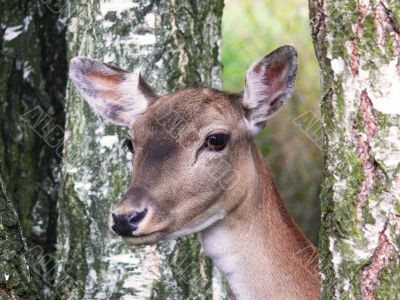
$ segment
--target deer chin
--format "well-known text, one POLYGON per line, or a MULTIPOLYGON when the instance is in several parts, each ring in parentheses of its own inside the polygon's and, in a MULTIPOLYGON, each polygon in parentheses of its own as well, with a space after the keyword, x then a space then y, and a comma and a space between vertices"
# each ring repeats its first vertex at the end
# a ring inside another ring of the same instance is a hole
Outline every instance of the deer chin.
POLYGON ((226 212, 224 211, 220 211, 213 214, 206 219, 199 221, 194 224, 191 224, 191 226, 187 226, 173 232, 167 235, 168 239, 172 238, 176 238, 196 233, 198 233, 209 227, 213 225, 224 218, 226 216, 226 212))
POLYGON ((165 235, 166 234, 161 231, 157 231, 147 234, 140 235, 136 235, 129 237, 122 237, 123 241, 128 244, 131 245, 151 245, 156 243, 164 239, 165 235))

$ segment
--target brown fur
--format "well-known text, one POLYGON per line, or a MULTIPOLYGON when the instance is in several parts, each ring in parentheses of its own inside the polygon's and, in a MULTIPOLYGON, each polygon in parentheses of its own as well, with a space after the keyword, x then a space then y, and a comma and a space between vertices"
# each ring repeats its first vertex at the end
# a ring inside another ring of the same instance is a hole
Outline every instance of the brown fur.
MULTIPOLYGON (((289 215, 266 167, 264 161, 251 136, 247 133, 243 119, 244 112, 240 109, 240 98, 211 89, 188 89, 159 99, 144 116, 138 119, 131 131, 135 143, 134 173, 130 190, 140 187, 148 192, 144 197, 133 197, 128 194, 117 208, 116 212, 125 212, 141 209, 145 206, 152 207, 152 217, 145 220, 134 238, 124 238, 128 242, 134 244, 153 243, 185 228, 191 228, 209 218, 221 209, 227 213, 224 219, 215 223, 210 227, 227 226, 234 240, 245 234, 253 239, 259 244, 256 248, 252 243, 237 244, 233 241, 230 249, 243 252, 238 257, 248 264, 261 265, 266 258, 274 261, 273 274, 270 265, 266 263, 263 277, 255 268, 254 274, 248 269, 246 274, 254 284, 253 290, 259 289, 256 294, 261 300, 266 295, 274 300, 278 296, 286 297, 292 296, 296 299, 318 299, 319 291, 318 262, 316 250, 289 215), (193 167, 194 159, 192 155, 206 137, 201 131, 204 127, 219 121, 223 124, 232 137, 223 157, 240 175, 240 182, 230 190, 224 190, 209 177, 207 166, 193 167), (278 288, 275 295, 273 285, 266 283, 277 278, 288 281, 283 286, 288 290, 284 293, 278 288), (156 235, 141 236, 156 231, 156 235), (175 118, 169 118, 173 111, 175 118), (176 121, 176 115, 182 118, 176 121), (241 228, 236 231, 239 223, 241 228), (210 189, 204 193, 204 188, 210 189), (271 285, 269 289, 264 288, 271 285)), ((236 299, 247 299, 241 296, 236 299)), ((203 234, 208 234, 206 228, 203 234)))

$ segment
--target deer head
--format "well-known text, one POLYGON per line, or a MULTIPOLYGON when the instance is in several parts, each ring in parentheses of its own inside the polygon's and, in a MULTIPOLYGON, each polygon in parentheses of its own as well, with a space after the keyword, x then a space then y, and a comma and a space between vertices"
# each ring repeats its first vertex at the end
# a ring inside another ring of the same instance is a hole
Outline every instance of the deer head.
POLYGON ((133 173, 130 186, 110 217, 109 223, 111 231, 123 237, 130 244, 150 244, 166 238, 184 235, 201 231, 223 218, 240 205, 246 192, 253 187, 257 174, 250 152, 254 145, 253 136, 265 126, 266 122, 287 100, 294 86, 297 66, 297 57, 295 49, 290 46, 283 46, 254 63, 247 71, 243 93, 233 94, 209 88, 189 88, 159 97, 138 73, 131 73, 89 58, 79 57, 72 59, 70 67, 70 77, 77 88, 93 110, 102 117, 118 125, 129 127, 129 137, 124 143, 132 154, 133 173))

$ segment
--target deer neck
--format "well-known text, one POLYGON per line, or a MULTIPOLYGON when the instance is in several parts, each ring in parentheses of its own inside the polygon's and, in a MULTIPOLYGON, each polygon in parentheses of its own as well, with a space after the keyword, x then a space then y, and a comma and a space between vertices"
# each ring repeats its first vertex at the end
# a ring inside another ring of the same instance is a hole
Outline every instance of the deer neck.
POLYGON ((205 252, 225 275, 229 283, 231 289, 237 300, 248 299, 319 299, 318 257, 316 249, 290 217, 285 206, 276 189, 259 150, 254 146, 252 151, 256 182, 247 188, 247 193, 240 205, 232 211, 222 220, 201 232, 201 239, 205 252))

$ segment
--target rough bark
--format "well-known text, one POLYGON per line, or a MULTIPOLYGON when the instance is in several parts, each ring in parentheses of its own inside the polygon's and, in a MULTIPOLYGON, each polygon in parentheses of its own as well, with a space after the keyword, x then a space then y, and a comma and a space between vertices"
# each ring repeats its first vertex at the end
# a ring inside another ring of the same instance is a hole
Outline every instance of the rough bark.
POLYGON ((325 164, 323 190, 321 195, 322 207, 322 223, 320 237, 320 264, 323 282, 322 295, 324 299, 397 299, 400 294, 400 261, 399 257, 400 215, 400 109, 399 101, 400 83, 400 5, 399 1, 309 0, 310 16, 314 43, 322 74, 322 118, 325 141, 325 164))
POLYGON ((17 215, 11 202, 6 193, 4 182, 0 176, 0 299, 39 299, 40 287, 38 279, 38 275, 30 266, 28 262, 28 252, 22 236, 20 224, 17 215))
MULTIPOLYGON (((57 203, 59 184, 60 156, 63 138, 64 114, 63 108, 67 75, 67 67, 65 37, 66 30, 59 15, 52 13, 39 1, 0 1, 0 129, 0 170, 17 213, 28 247, 42 249, 34 253, 47 256, 50 260, 46 268, 52 268, 51 253, 55 252, 57 217, 57 203)), ((44 269, 43 274, 53 275, 44 269)), ((0 267, 0 275, 4 273, 0 267)))
MULTIPOLYGON (((56 291, 59 298, 114 299, 218 299, 218 281, 212 282, 212 266, 201 251, 196 236, 146 247, 128 247, 118 238, 112 237, 107 228, 109 214, 127 188, 130 178, 129 156, 121 147, 125 132, 113 126, 106 124, 92 112, 70 84, 68 90, 66 120, 66 134, 63 169, 63 192, 60 204, 59 249, 59 281, 62 287, 56 291)), ((69 46, 69 57, 80 55, 96 58, 129 70, 140 69, 148 82, 160 93, 165 93, 187 85, 200 84, 220 87, 220 76, 221 68, 219 60, 220 40, 220 26, 223 4, 223 0, 191 1, 101 1, 71 1, 68 38, 69 46)))

